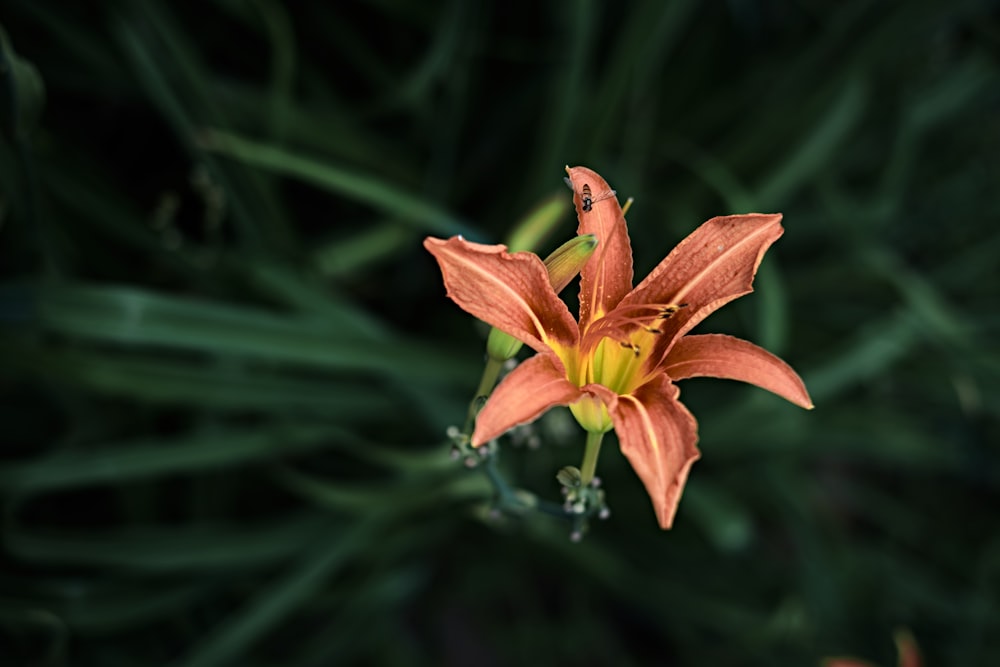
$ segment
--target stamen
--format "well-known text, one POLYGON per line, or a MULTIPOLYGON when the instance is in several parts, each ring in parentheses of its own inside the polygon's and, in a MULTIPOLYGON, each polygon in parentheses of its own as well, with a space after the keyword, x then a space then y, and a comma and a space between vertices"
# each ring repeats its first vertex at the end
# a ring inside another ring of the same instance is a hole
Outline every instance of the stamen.
POLYGON ((688 304, 677 305, 673 304, 634 304, 617 309, 613 316, 603 318, 594 323, 592 327, 588 330, 588 334, 593 335, 610 329, 628 329, 631 325, 634 329, 645 328, 652 333, 651 329, 658 329, 655 324, 656 320, 668 319, 679 309, 684 307, 688 304))
POLYGON ((622 306, 589 325, 584 335, 589 342, 586 346, 598 344, 601 339, 609 338, 618 342, 623 348, 632 349, 639 358, 642 350, 628 339, 633 332, 640 331, 655 335, 661 334, 660 321, 668 319, 687 304, 642 303, 622 306))
POLYGON ((639 357, 641 353, 640 347, 636 344, 624 341, 619 341, 620 346, 624 348, 633 350, 635 357, 639 357))
POLYGON ((660 308, 658 319, 666 320, 671 317, 682 308, 687 307, 688 304, 684 303, 682 304, 670 304, 660 308))

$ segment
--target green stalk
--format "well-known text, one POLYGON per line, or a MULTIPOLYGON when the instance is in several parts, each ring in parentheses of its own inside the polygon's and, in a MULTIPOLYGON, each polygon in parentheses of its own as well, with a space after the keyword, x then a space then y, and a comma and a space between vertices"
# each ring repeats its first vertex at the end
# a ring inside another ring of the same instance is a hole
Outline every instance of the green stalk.
POLYGON ((581 467, 581 486, 586 487, 593 481, 595 474, 597 461, 604 433, 587 431, 587 436, 583 461, 581 467))

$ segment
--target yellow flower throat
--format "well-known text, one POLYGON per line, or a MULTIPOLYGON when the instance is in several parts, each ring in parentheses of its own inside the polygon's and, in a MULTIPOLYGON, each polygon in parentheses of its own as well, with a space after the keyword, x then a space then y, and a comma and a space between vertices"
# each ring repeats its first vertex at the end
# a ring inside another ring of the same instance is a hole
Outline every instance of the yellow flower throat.
MULTIPOLYGON (((590 334, 606 329, 609 334, 590 347, 581 340, 581 347, 562 357, 570 380, 578 387, 597 383, 620 395, 631 394, 650 379, 653 370, 648 363, 660 331, 657 325, 660 320, 668 319, 680 308, 685 306, 657 304, 637 307, 644 311, 654 310, 655 316, 628 317, 614 314, 609 318, 601 318, 595 321, 590 334)), ((606 432, 612 428, 610 416, 603 401, 591 396, 585 396, 570 406, 570 410, 585 429, 594 432, 606 432)))

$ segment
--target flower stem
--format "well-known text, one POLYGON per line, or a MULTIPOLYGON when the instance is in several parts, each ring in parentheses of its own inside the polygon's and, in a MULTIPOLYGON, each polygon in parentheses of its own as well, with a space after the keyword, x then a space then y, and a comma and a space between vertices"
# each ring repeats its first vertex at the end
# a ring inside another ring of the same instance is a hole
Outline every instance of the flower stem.
POLYGON ((471 435, 475 423, 475 419, 484 399, 489 396, 496 384, 500 372, 505 361, 488 357, 480 383, 472 400, 470 403, 463 431, 467 435, 471 435))
POLYGON ((604 433, 600 432, 588 431, 587 436, 583 461, 581 467, 581 486, 587 486, 593 481, 595 474, 597 461, 604 433))

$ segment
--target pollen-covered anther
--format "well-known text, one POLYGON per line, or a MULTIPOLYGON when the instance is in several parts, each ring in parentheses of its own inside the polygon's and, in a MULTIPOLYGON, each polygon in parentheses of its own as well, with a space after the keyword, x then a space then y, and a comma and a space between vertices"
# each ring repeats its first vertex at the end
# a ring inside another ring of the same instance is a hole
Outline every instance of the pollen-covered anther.
POLYGON ((671 317, 682 308, 686 308, 688 304, 684 303, 680 304, 671 304, 661 307, 659 311, 658 319, 665 320, 671 317))
POLYGON ((660 334, 663 332, 659 329, 651 326, 645 328, 645 331, 652 334, 660 334))
POLYGON ((637 344, 629 342, 623 341, 618 342, 622 347, 627 349, 631 349, 636 357, 639 357, 641 353, 641 348, 637 344))

